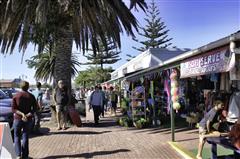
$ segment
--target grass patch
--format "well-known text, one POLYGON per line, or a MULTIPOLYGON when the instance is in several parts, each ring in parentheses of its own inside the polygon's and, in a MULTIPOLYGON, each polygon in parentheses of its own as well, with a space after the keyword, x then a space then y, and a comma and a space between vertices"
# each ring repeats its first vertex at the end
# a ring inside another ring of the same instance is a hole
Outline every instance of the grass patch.
POLYGON ((172 148, 174 148, 177 152, 181 154, 181 156, 182 156, 187 159, 191 159, 195 158, 194 154, 183 147, 178 143, 176 142, 168 142, 172 148))
MULTIPOLYGON (((233 151, 225 148, 221 146, 218 145, 217 148, 217 155, 220 156, 224 156, 233 155, 233 151)), ((211 159, 211 149, 210 147, 208 148, 204 148, 203 150, 203 154, 202 154, 204 159, 211 159)), ((198 148, 197 150, 197 148, 195 149, 189 150, 196 156, 197 154, 198 148)))

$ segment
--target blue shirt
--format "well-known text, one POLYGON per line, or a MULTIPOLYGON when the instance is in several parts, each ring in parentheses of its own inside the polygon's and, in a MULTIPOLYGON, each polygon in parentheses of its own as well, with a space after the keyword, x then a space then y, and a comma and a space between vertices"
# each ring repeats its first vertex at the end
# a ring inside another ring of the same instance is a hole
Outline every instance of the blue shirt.
POLYGON ((36 90, 31 93, 34 95, 34 96, 37 102, 41 102, 43 97, 43 92, 40 90, 36 90))

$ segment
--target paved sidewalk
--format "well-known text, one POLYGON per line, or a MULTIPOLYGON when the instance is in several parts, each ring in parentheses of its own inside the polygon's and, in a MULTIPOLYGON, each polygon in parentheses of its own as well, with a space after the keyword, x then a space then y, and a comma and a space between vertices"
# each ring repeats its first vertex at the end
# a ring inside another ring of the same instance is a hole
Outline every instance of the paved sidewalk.
POLYGON ((43 128, 45 135, 33 137, 30 140, 30 156, 34 158, 50 159, 59 158, 102 158, 106 159, 115 158, 142 158, 175 159, 180 159, 182 158, 175 150, 171 148, 167 141, 169 141, 169 135, 163 135, 156 133, 149 133, 149 131, 142 129, 144 130, 129 129, 121 127, 115 125, 115 120, 109 117, 104 119, 99 127, 95 127, 90 123, 84 124, 84 127, 79 128, 75 127, 70 128, 67 130, 56 131, 55 128, 43 128))

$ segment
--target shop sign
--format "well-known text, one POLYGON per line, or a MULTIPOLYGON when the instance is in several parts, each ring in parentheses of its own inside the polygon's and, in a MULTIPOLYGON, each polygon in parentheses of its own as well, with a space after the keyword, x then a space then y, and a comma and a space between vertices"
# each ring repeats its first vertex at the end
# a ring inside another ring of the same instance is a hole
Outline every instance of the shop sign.
POLYGON ((233 68, 235 61, 235 54, 230 53, 228 47, 224 47, 213 51, 208 52, 198 56, 185 61, 181 63, 181 68, 180 75, 181 73, 181 78, 191 77, 208 74, 222 72, 227 72, 233 68))

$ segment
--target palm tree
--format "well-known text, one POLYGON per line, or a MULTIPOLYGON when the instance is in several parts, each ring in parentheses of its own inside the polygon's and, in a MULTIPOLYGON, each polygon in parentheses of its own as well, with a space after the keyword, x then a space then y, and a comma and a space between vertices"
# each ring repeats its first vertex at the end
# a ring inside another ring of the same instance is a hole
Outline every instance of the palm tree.
POLYGON ((144 10, 146 8, 146 4, 144 0, 130 0, 130 5, 129 9, 122 0, 43 0, 0 0, 0 40, 1 52, 5 53, 10 52, 11 54, 16 45, 19 40, 19 50, 24 52, 26 49, 29 43, 33 43, 38 48, 38 52, 41 53, 49 42, 52 42, 56 47, 55 49, 56 53, 54 71, 54 77, 56 81, 61 79, 68 83, 71 87, 71 68, 70 64, 73 42, 74 41, 77 47, 83 50, 83 54, 88 49, 90 44, 95 53, 99 48, 98 39, 100 38, 103 44, 107 47, 105 35, 115 43, 119 47, 121 47, 120 38, 120 34, 124 29, 126 33, 134 37, 133 29, 138 29, 137 20, 131 12, 130 9, 137 6, 144 10))
MULTIPOLYGON (((51 45, 47 45, 41 54, 36 54, 38 55, 33 56, 28 60, 26 60, 27 63, 29 68, 34 68, 36 71, 34 77, 38 80, 42 80, 46 81, 48 80, 52 81, 53 78, 54 80, 54 71, 56 58, 56 54, 50 46, 51 45)), ((74 76, 78 71, 76 67, 76 66, 80 66, 80 63, 79 63, 77 58, 76 55, 72 54, 71 56, 71 60, 70 64, 71 68, 71 76, 74 76)))

